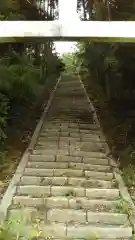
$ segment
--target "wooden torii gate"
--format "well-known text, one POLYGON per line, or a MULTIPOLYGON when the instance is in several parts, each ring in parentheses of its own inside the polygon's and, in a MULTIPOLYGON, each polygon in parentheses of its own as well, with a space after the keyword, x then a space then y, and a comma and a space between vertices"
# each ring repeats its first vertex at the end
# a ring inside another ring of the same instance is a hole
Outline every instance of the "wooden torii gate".
POLYGON ((18 41, 23 38, 33 38, 43 42, 46 38, 50 38, 55 40, 62 40, 71 41, 80 40, 88 37, 91 41, 104 42, 135 42, 135 21, 81 21, 77 15, 76 7, 77 5, 77 0, 59 0, 59 20, 49 21, 0 21, 0 42, 9 42, 18 41), (66 8, 67 12, 63 17, 62 5, 64 4, 65 10, 66 8), (71 6, 72 10, 68 12, 69 6, 69 2, 71 2, 71 6))

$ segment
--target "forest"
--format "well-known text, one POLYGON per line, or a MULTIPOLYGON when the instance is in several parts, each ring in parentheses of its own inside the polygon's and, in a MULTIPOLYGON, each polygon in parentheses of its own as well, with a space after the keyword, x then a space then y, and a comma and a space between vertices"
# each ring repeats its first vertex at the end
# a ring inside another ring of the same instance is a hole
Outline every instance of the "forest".
MULTIPOLYGON (((131 43, 118 43, 114 42, 110 43, 104 43, 92 42, 88 39, 85 41, 79 41, 77 44, 77 51, 73 54, 64 55, 64 61, 67 66, 67 71, 72 72, 77 72, 81 77, 97 112, 100 123, 109 145, 112 154, 121 169, 121 173, 129 190, 132 194, 132 198, 135 200, 134 188, 135 180, 135 101, 135 55, 134 57, 135 49, 135 45, 131 43)), ((135 16, 135 0, 128 1, 114 0, 110 1, 96 0, 78 1, 78 12, 81 12, 82 20, 119 21, 129 20, 134 22, 135 16), (83 15, 82 13, 83 8, 83 15)))
MULTIPOLYGON (((61 73, 64 69, 64 65, 56 51, 54 42, 47 40, 43 43, 23 39, 21 42, 1 43, 0 46, 0 170, 1 174, 0 181, 0 192, 4 192, 3 185, 6 188, 8 181, 11 177, 18 163, 23 152, 27 147, 34 130, 43 110, 49 98, 50 94, 56 83, 61 73)), ((14 0, 15 1, 9 0, 6 1, 0 0, 0 20, 52 20, 58 17, 58 2, 51 0, 45 1, 44 4, 40 1, 14 0)))
MULTIPOLYGON (((77 46, 77 51, 72 54, 63 56, 64 61, 57 55, 53 41, 45 41, 43 44, 35 42, 5 43, 0 43, 0 157, 0 168, 2 172, 1 181, 4 179, 5 187, 8 181, 5 176, 11 177, 13 171, 18 163, 20 156, 27 145, 45 104, 53 87, 64 68, 65 63, 70 74, 77 72, 81 77, 92 101, 95 107, 103 130, 107 139, 110 148, 114 157, 119 164, 124 178, 129 190, 133 190, 135 179, 135 106, 135 45, 130 43, 102 43, 92 42, 88 39, 85 41, 78 41, 77 46)), ((77 10, 82 20, 116 21, 114 20, 122 21, 127 20, 134 21, 135 17, 135 0, 78 0, 77 10)), ((58 0, 37 1, 33 0, 1 0, 0 5, 0 20, 53 20, 58 18, 58 0)))

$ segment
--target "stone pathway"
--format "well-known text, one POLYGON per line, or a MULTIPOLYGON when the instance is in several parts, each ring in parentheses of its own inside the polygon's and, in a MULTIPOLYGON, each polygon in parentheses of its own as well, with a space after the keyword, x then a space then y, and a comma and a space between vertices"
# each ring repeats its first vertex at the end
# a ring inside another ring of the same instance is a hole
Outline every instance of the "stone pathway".
POLYGON ((30 155, 28 161, 15 192, 8 210, 8 216, 11 217, 15 216, 23 206, 23 213, 29 220, 25 229, 25 234, 27 235, 26 229, 31 228, 32 224, 39 220, 39 225, 43 232, 45 237, 52 237, 55 239, 86 239, 90 240, 95 239, 131 239, 132 233, 132 228, 128 220, 128 216, 119 207, 122 200, 120 191, 118 188, 118 184, 115 178, 114 172, 106 153, 105 147, 105 143, 98 126, 94 121, 93 114, 90 110, 88 102, 81 84, 77 78, 69 79, 65 77, 60 82, 57 89, 50 109, 41 130, 38 140, 34 149, 30 155))

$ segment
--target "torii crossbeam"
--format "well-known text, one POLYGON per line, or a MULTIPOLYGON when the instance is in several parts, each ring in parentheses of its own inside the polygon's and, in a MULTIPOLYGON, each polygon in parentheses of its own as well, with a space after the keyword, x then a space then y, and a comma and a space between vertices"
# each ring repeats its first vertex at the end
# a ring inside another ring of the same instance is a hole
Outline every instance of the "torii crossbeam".
POLYGON ((135 21, 81 21, 77 15, 76 7, 77 3, 77 0, 59 0, 59 20, 49 21, 0 21, 0 42, 7 42, 18 41, 25 38, 28 39, 36 39, 39 41, 43 41, 47 38, 57 40, 64 40, 69 41, 80 40, 86 38, 92 41, 107 42, 135 42, 135 21), (71 2, 71 6, 72 10, 68 13, 69 6, 69 2, 71 2), (63 14, 63 3, 65 8, 67 12, 63 14))

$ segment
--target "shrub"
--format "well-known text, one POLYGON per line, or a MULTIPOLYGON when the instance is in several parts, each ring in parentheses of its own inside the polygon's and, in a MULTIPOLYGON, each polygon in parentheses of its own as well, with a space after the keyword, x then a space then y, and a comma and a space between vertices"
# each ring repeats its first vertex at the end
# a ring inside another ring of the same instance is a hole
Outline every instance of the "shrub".
POLYGON ((4 95, 0 93, 0 142, 6 138, 6 136, 4 132, 4 130, 6 126, 7 119, 9 107, 9 99, 4 95))
POLYGON ((0 65, 0 92, 1 92, 7 96, 11 101, 15 99, 17 101, 24 101, 29 102, 35 97, 37 88, 38 88, 39 83, 40 71, 41 70, 37 69, 30 65, 26 66, 28 65, 15 64, 17 65, 9 65, 11 66, 4 65, 0 65))

